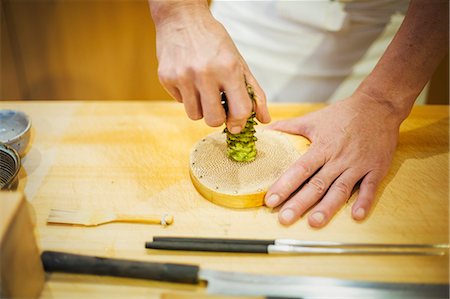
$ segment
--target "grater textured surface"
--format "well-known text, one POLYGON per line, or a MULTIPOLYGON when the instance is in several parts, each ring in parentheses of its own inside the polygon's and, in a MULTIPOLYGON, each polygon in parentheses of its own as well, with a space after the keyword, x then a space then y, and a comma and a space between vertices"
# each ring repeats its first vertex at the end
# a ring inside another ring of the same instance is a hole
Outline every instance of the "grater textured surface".
POLYGON ((300 153, 283 133, 276 131, 260 129, 255 133, 258 140, 258 152, 255 160, 251 162, 236 162, 226 156, 227 149, 226 136, 220 132, 213 133, 198 142, 191 151, 190 160, 191 175, 202 185, 213 192, 233 196, 241 196, 247 194, 264 193, 289 166, 300 157, 300 153))

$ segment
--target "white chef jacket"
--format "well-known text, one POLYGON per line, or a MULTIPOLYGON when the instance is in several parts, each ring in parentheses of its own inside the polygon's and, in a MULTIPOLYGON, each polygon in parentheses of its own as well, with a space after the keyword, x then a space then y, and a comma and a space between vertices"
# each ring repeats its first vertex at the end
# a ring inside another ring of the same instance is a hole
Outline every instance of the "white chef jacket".
MULTIPOLYGON (((363 60, 370 47, 383 33, 395 13, 406 13, 409 0, 333 0, 283 1, 272 0, 262 1, 225 1, 215 0, 210 7, 216 19, 224 25, 266 94, 269 102, 319 102, 330 101, 340 85, 351 76, 357 63, 364 64, 363 60)), ((368 74, 386 47, 382 47, 375 55, 369 55, 374 62, 366 69, 363 77, 359 71, 360 79, 368 74)), ((344 96, 350 95, 353 90, 347 92, 344 96)), ((394 30, 389 38, 393 36, 394 30)))

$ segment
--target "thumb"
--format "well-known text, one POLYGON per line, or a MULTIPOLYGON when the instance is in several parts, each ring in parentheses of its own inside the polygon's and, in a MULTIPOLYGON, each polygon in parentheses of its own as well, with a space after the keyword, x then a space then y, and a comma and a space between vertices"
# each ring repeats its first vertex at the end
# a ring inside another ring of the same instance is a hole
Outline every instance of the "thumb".
POLYGON ((251 86, 255 95, 254 110, 256 113, 256 118, 262 123, 266 124, 270 122, 271 118, 268 110, 266 96, 259 84, 250 71, 247 66, 245 77, 246 82, 251 86))

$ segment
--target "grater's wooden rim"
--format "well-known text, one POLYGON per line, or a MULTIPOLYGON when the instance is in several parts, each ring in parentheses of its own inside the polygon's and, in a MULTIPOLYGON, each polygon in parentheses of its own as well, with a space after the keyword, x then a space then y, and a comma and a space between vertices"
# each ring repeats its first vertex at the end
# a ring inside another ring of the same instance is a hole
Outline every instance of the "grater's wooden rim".
POLYGON ((262 206, 264 202, 264 197, 267 191, 267 189, 261 191, 261 192, 236 195, 234 194, 219 193, 207 187, 203 184, 200 181, 193 173, 190 166, 189 171, 192 182, 197 191, 204 197, 208 200, 216 204, 227 207, 234 208, 249 208, 262 206))

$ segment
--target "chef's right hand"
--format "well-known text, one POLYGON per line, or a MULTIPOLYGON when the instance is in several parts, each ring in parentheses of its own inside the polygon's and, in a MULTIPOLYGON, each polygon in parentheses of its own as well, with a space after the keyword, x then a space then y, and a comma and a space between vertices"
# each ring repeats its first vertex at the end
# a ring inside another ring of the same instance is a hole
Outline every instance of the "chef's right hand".
POLYGON ((263 123, 270 123, 270 117, 267 107, 265 95, 225 29, 211 14, 206 1, 149 1, 156 28, 157 38, 158 75, 162 84, 172 97, 183 103, 187 114, 193 120, 204 118, 207 125, 215 127, 220 126, 224 123, 232 134, 240 133, 253 109, 258 120, 263 123), (253 105, 248 95, 245 82, 253 86, 257 100, 253 105), (226 93, 228 101, 228 110, 227 115, 221 104, 221 91, 226 93))

